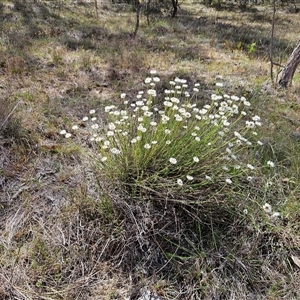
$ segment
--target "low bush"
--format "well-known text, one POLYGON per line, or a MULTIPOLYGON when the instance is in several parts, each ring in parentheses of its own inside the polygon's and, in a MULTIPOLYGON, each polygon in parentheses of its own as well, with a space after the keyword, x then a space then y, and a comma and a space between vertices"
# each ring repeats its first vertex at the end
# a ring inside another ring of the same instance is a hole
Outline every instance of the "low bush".
MULTIPOLYGON (((61 134, 68 138, 75 135, 83 141, 91 143, 94 150, 94 158, 102 173, 115 182, 119 182, 122 187, 133 197, 138 198, 146 194, 151 197, 168 198, 195 205, 208 206, 210 211, 220 201, 227 205, 233 197, 236 201, 239 191, 250 181, 261 172, 261 167, 255 159, 253 154, 257 148, 263 144, 258 138, 257 130, 262 124, 259 116, 251 114, 251 104, 246 98, 222 93, 222 83, 216 83, 216 90, 207 104, 200 103, 199 99, 200 84, 195 83, 191 88, 185 79, 176 78, 170 82, 170 88, 159 93, 160 79, 153 70, 150 77, 144 79, 145 91, 139 91, 134 99, 128 99, 125 93, 121 94, 122 104, 120 108, 113 104, 105 107, 105 120, 99 123, 104 118, 96 116, 96 110, 90 110, 90 116, 86 116, 69 130, 61 130, 61 134)), ((269 162, 266 166, 273 167, 273 162, 269 162)))

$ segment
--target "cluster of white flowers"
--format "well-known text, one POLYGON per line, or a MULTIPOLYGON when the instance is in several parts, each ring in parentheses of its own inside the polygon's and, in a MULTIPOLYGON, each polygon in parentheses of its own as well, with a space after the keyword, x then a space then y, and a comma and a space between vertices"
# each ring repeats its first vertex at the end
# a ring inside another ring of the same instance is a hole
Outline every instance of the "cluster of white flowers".
POLYGON ((262 207, 265 213, 270 217, 274 219, 275 219, 281 216, 282 215, 278 212, 273 212, 272 207, 269 203, 265 203, 262 207))
MULTIPOLYGON (((177 77, 170 82, 170 88, 164 90, 163 100, 158 102, 159 95, 155 88, 160 81, 156 71, 152 70, 144 82, 147 89, 143 91, 139 91, 134 99, 129 99, 125 93, 121 93, 122 109, 113 104, 104 107, 104 111, 107 116, 107 124, 99 123, 94 110, 89 110, 89 115, 82 118, 82 126, 74 125, 71 130, 78 131, 81 127, 90 132, 90 141, 96 143, 101 153, 101 162, 106 163, 111 161, 109 157, 120 157, 123 162, 125 153, 143 153, 144 158, 158 150, 164 147, 176 147, 179 139, 184 136, 188 144, 185 146, 195 149, 204 145, 208 148, 217 145, 223 152, 222 161, 227 163, 220 167, 225 173, 230 171, 234 165, 234 170, 239 170, 243 168, 251 172, 256 168, 250 163, 241 164, 238 154, 242 147, 248 147, 252 145, 248 132, 253 131, 251 136, 258 134, 253 130, 262 124, 259 116, 249 117, 246 110, 252 104, 244 98, 233 95, 212 94, 210 103, 199 107, 199 103, 191 103, 192 99, 199 90, 200 84, 196 83, 190 88, 186 80, 177 77), (237 132, 236 119, 247 118, 242 129, 237 132), (208 132, 212 138, 208 138, 208 132)), ((199 165, 204 163, 200 152, 198 156, 184 157, 176 150, 176 156, 165 157, 165 163, 171 168, 180 168, 179 164, 185 160, 189 160, 195 171, 199 165)), ((213 174, 202 174, 202 179, 194 172, 187 174, 182 174, 183 178, 176 178, 177 184, 181 187, 185 182, 191 184, 198 180, 213 181, 213 174)), ((233 184, 233 179, 228 172, 223 179, 225 184, 233 184)), ((59 133, 68 138, 73 134, 63 130, 59 133)), ((274 168, 274 163, 269 161, 267 165, 274 168)), ((220 88, 224 85, 219 83, 216 87, 220 88)))
POLYGON ((73 135, 65 130, 61 130, 60 133, 60 134, 65 136, 65 138, 69 138, 73 135))

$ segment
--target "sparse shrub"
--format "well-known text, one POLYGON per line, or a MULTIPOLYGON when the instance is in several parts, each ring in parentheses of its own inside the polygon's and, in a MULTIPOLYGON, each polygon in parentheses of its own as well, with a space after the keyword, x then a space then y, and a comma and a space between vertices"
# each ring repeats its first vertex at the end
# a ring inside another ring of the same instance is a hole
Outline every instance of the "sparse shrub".
MULTIPOLYGON (((258 140, 258 131, 262 121, 258 115, 251 116, 251 103, 244 98, 223 93, 223 83, 217 81, 215 91, 207 101, 203 102, 199 82, 190 87, 185 79, 176 78, 170 82, 170 87, 163 91, 159 76, 152 70, 151 76, 145 79, 145 90, 139 91, 134 98, 121 94, 121 105, 107 105, 98 117, 94 108, 69 130, 62 129, 59 133, 68 139, 73 138, 89 148, 99 171, 97 175, 102 189, 106 191, 110 201, 114 217, 121 221, 125 237, 121 243, 125 253, 118 263, 126 273, 142 269, 144 276, 150 276, 152 271, 159 276, 176 277, 181 276, 198 284, 203 275, 199 275, 206 264, 212 269, 218 268, 219 263, 210 258, 210 251, 224 249, 230 253, 240 251, 235 248, 257 226, 256 220, 260 220, 259 226, 271 226, 281 217, 276 205, 269 197, 271 191, 264 178, 276 173, 276 165, 270 160, 263 162, 256 161, 254 153, 264 144, 258 140)), ((246 269, 251 271, 252 277, 246 282, 257 282, 261 272, 260 266, 247 257, 242 267, 233 274, 242 279, 246 269)), ((232 268, 231 258, 224 257, 224 269, 218 276, 218 281, 227 281, 232 268)), ((216 280, 212 278, 207 281, 208 288, 216 285, 216 280)), ((228 292, 219 290, 217 294, 229 298, 228 292)), ((198 290, 200 295, 206 288, 201 285, 198 290)), ((273 175, 272 182, 277 180, 273 175)))
MULTIPOLYGON (((88 128, 89 140, 92 144, 96 154, 96 159, 101 169, 110 179, 117 180, 123 184, 132 196, 139 197, 145 193, 162 197, 174 197, 188 203, 194 201, 195 205, 212 204, 222 199, 225 192, 229 204, 231 198, 230 193, 241 185, 242 181, 250 181, 257 171, 248 152, 254 147, 259 147, 262 143, 256 139, 256 128, 261 126, 260 116, 251 116, 247 111, 251 104, 245 98, 232 95, 222 94, 222 83, 217 83, 216 89, 219 94, 212 94, 210 103, 201 107, 197 101, 199 90, 199 84, 189 87, 186 80, 177 78, 170 82, 170 88, 165 90, 163 95, 159 94, 155 88, 160 82, 160 78, 156 76, 156 72, 152 70, 152 76, 145 79, 146 91, 139 91, 135 99, 127 99, 126 94, 121 95, 123 103, 121 108, 113 104, 105 107, 106 119, 106 124, 99 124, 95 109, 90 111, 91 116, 82 118, 82 123, 88 128)), ((68 138, 75 134, 80 136, 81 129, 78 125, 74 125, 71 133, 63 129, 60 133, 68 138)), ((83 134, 82 138, 86 138, 86 127, 83 134)))

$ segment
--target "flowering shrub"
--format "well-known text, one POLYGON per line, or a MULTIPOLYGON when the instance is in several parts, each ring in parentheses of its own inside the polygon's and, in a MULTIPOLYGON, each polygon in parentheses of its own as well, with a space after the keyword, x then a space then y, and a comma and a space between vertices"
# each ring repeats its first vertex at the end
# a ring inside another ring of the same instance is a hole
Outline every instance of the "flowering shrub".
POLYGON ((127 94, 121 94, 122 104, 120 108, 114 104, 104 107, 106 119, 104 124, 99 124, 95 109, 90 111, 90 116, 85 116, 82 120, 83 126, 74 125, 72 129, 73 133, 62 130, 61 134, 68 138, 75 133, 79 135, 82 129, 89 132, 89 138, 96 150, 96 157, 104 173, 111 178, 120 180, 125 184, 144 188, 160 194, 172 191, 193 193, 207 186, 212 186, 222 189, 240 181, 241 175, 250 181, 255 171, 255 166, 247 160, 249 156, 245 155, 249 148, 262 144, 256 137, 256 128, 261 126, 261 120, 259 116, 250 116, 248 110, 250 103, 246 98, 233 95, 221 94, 212 94, 209 104, 201 105, 197 101, 197 95, 199 91, 199 84, 190 87, 185 79, 176 78, 170 82, 170 88, 165 90, 162 96, 157 92, 156 87, 160 80, 155 71, 151 71, 151 76, 145 79, 146 91, 140 91, 134 99, 127 99, 127 94))

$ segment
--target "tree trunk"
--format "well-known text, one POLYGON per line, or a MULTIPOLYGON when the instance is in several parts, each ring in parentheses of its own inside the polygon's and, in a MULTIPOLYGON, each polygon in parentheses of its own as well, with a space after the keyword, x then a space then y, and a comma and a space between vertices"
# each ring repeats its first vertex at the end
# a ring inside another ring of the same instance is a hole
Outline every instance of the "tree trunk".
POLYGON ((136 17, 136 24, 135 29, 133 34, 134 38, 137 34, 139 28, 140 16, 140 2, 139 0, 135 0, 136 17))
POLYGON ((147 21, 148 27, 150 24, 150 17, 149 19, 150 11, 150 4, 151 0, 146 0, 145 5, 146 3, 145 8, 147 21))
POLYGON ((98 7, 97 0, 94 0, 94 4, 96 13, 96 17, 99 18, 98 9, 98 7))
POLYGON ((282 73, 281 77, 279 81, 279 85, 285 88, 287 88, 288 84, 291 82, 297 67, 300 62, 300 41, 299 41, 296 47, 293 51, 286 64, 282 72, 282 73))
POLYGON ((178 0, 172 0, 173 10, 172 14, 172 18, 174 18, 176 15, 178 8, 178 0))
POLYGON ((274 67, 273 55, 274 49, 274 39, 275 23, 276 5, 276 0, 273 0, 273 7, 272 20, 271 35, 270 52, 270 73, 272 84, 274 85, 273 67, 274 67))

